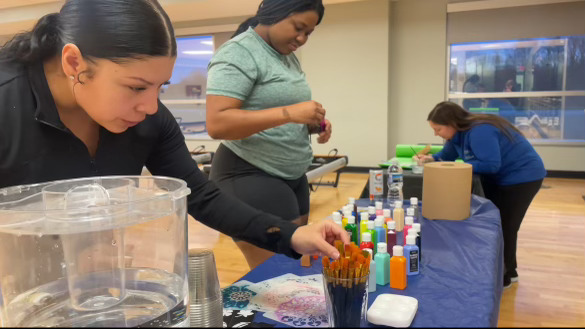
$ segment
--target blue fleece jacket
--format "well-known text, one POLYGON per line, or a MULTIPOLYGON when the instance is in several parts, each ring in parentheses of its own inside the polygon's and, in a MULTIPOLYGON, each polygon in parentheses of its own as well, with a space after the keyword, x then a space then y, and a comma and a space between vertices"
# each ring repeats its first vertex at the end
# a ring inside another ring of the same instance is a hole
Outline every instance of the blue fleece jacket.
POLYGON ((452 161, 459 157, 465 162, 472 165, 474 173, 485 175, 499 185, 510 185, 524 183, 542 179, 547 175, 541 158, 524 136, 512 130, 513 140, 511 140, 495 126, 490 124, 479 124, 466 131, 457 132, 452 139, 447 141, 441 152, 432 156, 437 161, 452 161))

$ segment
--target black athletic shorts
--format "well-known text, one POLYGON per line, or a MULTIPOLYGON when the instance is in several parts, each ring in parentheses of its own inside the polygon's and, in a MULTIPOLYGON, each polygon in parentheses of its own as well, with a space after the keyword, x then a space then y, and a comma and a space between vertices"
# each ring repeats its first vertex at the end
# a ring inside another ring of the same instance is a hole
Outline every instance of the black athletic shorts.
POLYGON ((251 206, 263 211, 280 217, 285 220, 294 220, 303 215, 308 215, 310 206, 309 187, 306 175, 294 180, 287 180, 271 175, 242 159, 221 143, 214 156, 210 174, 210 179, 214 181, 223 192, 231 194, 251 206))

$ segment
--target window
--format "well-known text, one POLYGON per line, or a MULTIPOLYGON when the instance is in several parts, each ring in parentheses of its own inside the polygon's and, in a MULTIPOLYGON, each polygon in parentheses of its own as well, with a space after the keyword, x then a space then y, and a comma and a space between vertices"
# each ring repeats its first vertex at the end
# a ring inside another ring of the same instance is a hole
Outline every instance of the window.
POLYGON ((472 112, 497 114, 507 119, 518 128, 534 143, 558 143, 585 142, 585 35, 577 36, 450 44, 449 48, 448 99, 461 105, 472 112))
POLYGON ((164 105, 172 112, 180 126, 186 138, 204 139, 208 138, 205 121, 206 115, 205 108, 207 76, 207 68, 214 52, 214 40, 213 36, 193 36, 191 37, 177 37, 177 58, 169 85, 164 86, 161 89, 159 98, 164 105))

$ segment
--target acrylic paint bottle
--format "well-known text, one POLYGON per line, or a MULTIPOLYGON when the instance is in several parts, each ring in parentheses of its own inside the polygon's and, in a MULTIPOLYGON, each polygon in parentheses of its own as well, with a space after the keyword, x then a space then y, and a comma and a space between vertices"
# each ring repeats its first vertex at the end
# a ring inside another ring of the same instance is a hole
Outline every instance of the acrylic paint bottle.
POLYGON ((376 233, 376 242, 378 243, 382 242, 385 243, 386 241, 386 230, 383 225, 384 223, 384 217, 382 216, 377 216, 376 220, 374 222, 374 229, 376 233))
POLYGON ((369 220, 375 220, 376 216, 376 210, 375 206, 369 206, 368 208, 369 220))
POLYGON ((395 224, 396 222, 395 230, 397 234, 397 244, 402 245, 404 244, 403 238, 404 220, 404 210, 402 207, 402 202, 400 201, 396 201, 395 206, 395 208, 393 212, 393 217, 395 224))
POLYGON ((366 248, 365 251, 368 251, 370 259, 370 269, 368 281, 368 292, 375 292, 376 290, 376 264, 374 260, 373 251, 370 249, 366 248))
POLYGON ((342 225, 345 229, 345 227, 348 223, 348 219, 350 215, 351 217, 351 212, 348 212, 346 207, 344 205, 342 213, 343 214, 342 221, 342 225))
POLYGON ((418 245, 419 251, 419 261, 422 260, 422 245, 421 228, 421 224, 419 223, 414 223, 412 229, 414 231, 416 231, 417 235, 416 242, 417 247, 418 245))
POLYGON ((407 263, 407 275, 419 275, 419 250, 415 243, 416 237, 415 235, 409 235, 406 239, 407 243, 404 249, 404 255, 406 259, 407 263))
POLYGON ((391 211, 389 208, 384 208, 386 209, 383 209, 384 222, 384 226, 387 230, 387 225, 386 223, 391 220, 392 220, 391 211))
POLYGON ((408 214, 407 215, 413 216, 415 220, 415 222, 420 220, 419 214, 420 216, 420 210, 418 207, 418 198, 416 197, 411 197, 410 199, 410 203, 409 210, 410 208, 413 213, 412 215, 408 214))
POLYGON ((360 249, 363 250, 368 249, 373 250, 374 246, 372 242, 371 241, 371 235, 369 232, 365 232, 363 233, 362 234, 362 239, 361 237, 362 242, 360 244, 360 249))
POLYGON ((340 213, 336 211, 332 213, 332 220, 337 224, 343 227, 342 222, 342 217, 340 213))
POLYGON ((399 245, 395 245, 393 248, 393 255, 390 260, 390 287, 395 289, 404 290, 407 286, 407 262, 403 254, 403 247, 399 245))
POLYGON ((346 226, 344 227, 350 236, 350 241, 354 242, 357 246, 358 242, 358 237, 357 228, 355 224, 355 217, 350 215, 347 220, 348 221, 346 226))
POLYGON ((375 222, 370 220, 367 222, 368 230, 367 232, 369 232, 371 236, 371 240, 374 245, 373 252, 374 256, 375 255, 377 246, 377 234, 375 230, 375 222))
POLYGON ((358 206, 357 209, 357 214, 356 218, 361 218, 361 213, 367 213, 367 209, 369 208, 362 206, 358 206))
POLYGON ((403 233, 404 239, 404 245, 406 245, 406 239, 405 239, 408 234, 409 230, 411 229, 414 222, 414 218, 411 216, 405 216, 404 223, 403 233))
POLYGON ((375 204, 376 216, 384 215, 383 214, 383 202, 381 201, 376 201, 375 204))
POLYGON ((359 235, 360 241, 359 241, 361 244, 361 240, 362 234, 368 231, 367 224, 369 221, 369 215, 367 212, 363 212, 360 214, 361 218, 359 228, 359 235))
POLYGON ((352 207, 352 215, 358 218, 357 215, 357 207, 356 202, 354 197, 349 197, 348 200, 348 206, 351 205, 352 207))
POLYGON ((354 205, 350 203, 349 203, 344 206, 346 210, 350 212, 355 217, 354 213, 355 211, 354 205))
POLYGON ((386 243, 380 242, 378 245, 378 250, 375 256, 376 270, 376 283, 379 285, 385 285, 389 283, 390 275, 390 256, 387 252, 387 248, 386 243))
POLYGON ((421 264, 421 250, 419 246, 416 244, 420 242, 420 238, 418 234, 415 230, 414 228, 410 230, 408 236, 413 236, 415 240, 415 245, 417 245, 419 251, 418 252, 419 268, 421 264))
POLYGON ((395 231, 395 222, 390 220, 387 224, 388 226, 386 244, 387 242, 387 250, 390 256, 394 255, 393 254, 393 248, 396 244, 397 240, 397 235, 395 231))
POLYGON ((405 217, 408 216, 410 216, 414 218, 416 211, 415 209, 410 206, 408 207, 407 208, 405 213, 405 217))

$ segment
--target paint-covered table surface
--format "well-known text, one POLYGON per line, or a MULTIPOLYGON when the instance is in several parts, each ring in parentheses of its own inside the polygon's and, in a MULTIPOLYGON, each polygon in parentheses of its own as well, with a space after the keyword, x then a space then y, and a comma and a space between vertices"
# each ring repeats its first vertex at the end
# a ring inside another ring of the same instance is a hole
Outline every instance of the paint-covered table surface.
MULTIPOLYGON (((503 282, 503 243, 499 211, 489 200, 472 195, 471 217, 463 221, 434 221, 421 219, 422 260, 419 276, 408 276, 408 287, 404 290, 391 289, 389 285, 383 286, 377 285, 375 292, 368 293, 370 306, 379 294, 387 293, 411 296, 418 300, 418 310, 410 327, 497 327, 503 282)), ((240 281, 258 282, 290 273, 300 276, 307 276, 321 273, 321 260, 313 261, 311 267, 302 267, 299 260, 292 259, 282 255, 275 255, 243 277, 240 281)), ((255 315, 254 322, 273 325, 277 327, 287 327, 282 323, 265 317, 260 312, 255 315)), ((368 200, 357 200, 359 204, 368 200)), ((305 327, 312 326, 306 322, 305 327)))

